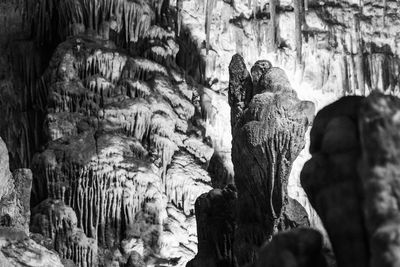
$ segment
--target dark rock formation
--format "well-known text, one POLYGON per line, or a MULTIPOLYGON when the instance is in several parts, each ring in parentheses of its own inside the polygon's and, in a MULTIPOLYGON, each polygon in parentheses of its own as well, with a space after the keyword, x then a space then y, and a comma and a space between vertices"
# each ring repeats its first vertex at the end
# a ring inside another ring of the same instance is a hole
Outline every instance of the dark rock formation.
POLYGON ((231 107, 231 124, 233 129, 238 121, 244 110, 251 99, 253 94, 253 90, 252 79, 249 72, 247 71, 245 63, 243 59, 240 55, 236 54, 232 58, 231 62, 229 66, 229 77, 230 75, 229 84, 229 91, 228 100, 231 107))
POLYGON ((207 169, 211 177, 212 181, 212 188, 218 188, 222 189, 229 184, 234 184, 234 175, 233 166, 231 161, 231 157, 230 153, 219 151, 215 151, 212 156, 209 163, 208 169, 207 169))
POLYGON ((252 92, 252 85, 249 81, 250 76, 240 55, 235 55, 232 59, 230 66, 230 78, 229 97, 232 110, 232 157, 235 173, 235 183, 238 191, 237 210, 238 229, 235 236, 235 253, 239 265, 254 261, 256 257, 256 251, 264 242, 271 239, 272 235, 278 231, 297 226, 297 223, 289 223, 290 219, 301 217, 300 222, 307 224, 303 217, 307 214, 298 203, 289 200, 287 189, 288 176, 293 162, 304 146, 304 135, 309 122, 307 115, 312 106, 303 104, 297 97, 288 80, 284 71, 278 68, 270 68, 269 64, 259 63, 252 69, 255 76, 253 80, 258 83, 258 89, 253 97, 249 99, 252 92), (295 215, 290 207, 289 202, 297 206, 304 215, 295 215), (246 108, 241 110, 238 106, 246 108), (247 100, 248 104, 244 104, 247 100))
POLYGON ((251 267, 262 267, 266 266, 271 267, 289 267, 293 266, 304 267, 311 267, 309 266, 322 267, 327 266, 323 250, 322 235, 316 230, 304 228, 299 228, 291 231, 280 233, 274 236, 271 241, 260 249, 258 260, 251 267))
POLYGON ((234 233, 236 226, 234 214, 235 212, 236 190, 232 185, 228 185, 225 189, 214 189, 207 193, 200 196, 197 200, 195 205, 198 237, 198 250, 199 252, 193 260, 188 263, 187 267, 201 267, 205 266, 216 267, 225 267, 234 266, 233 243, 234 245, 234 233))
POLYGON ((0 187, 1 192, 0 197, 0 226, 23 232, 27 235, 29 234, 30 208, 30 200, 32 180, 32 172, 28 169, 16 169, 12 175, 9 169, 9 161, 7 148, 0 137, 0 179, 1 183, 0 187))
POLYGON ((359 111, 359 129, 362 152, 362 158, 358 169, 362 182, 365 225, 368 235, 370 258, 369 262, 370 266, 375 267, 381 266, 386 267, 398 266, 400 263, 400 237, 399 233, 400 225, 400 215, 399 210, 400 196, 399 192, 400 188, 400 119, 399 115, 400 105, 400 99, 392 96, 384 96, 380 94, 371 94, 362 104, 359 111))
POLYGON ((251 69, 251 73, 253 84, 254 95, 255 94, 261 93, 260 90, 262 90, 262 86, 260 85, 259 84, 260 80, 265 73, 269 71, 272 67, 272 65, 269 61, 265 60, 258 60, 251 69))
POLYGON ((358 136, 358 110, 362 101, 362 97, 343 98, 321 110, 317 115, 312 128, 310 150, 312 157, 305 165, 301 174, 302 184, 312 204, 321 218, 328 232, 339 266, 367 266, 368 260, 368 248, 363 221, 361 200, 362 196, 361 181, 356 168, 361 154, 358 136))
POLYGON ((398 230, 400 224, 398 203, 399 199, 398 193, 399 187, 398 175, 399 163, 399 115, 400 99, 393 96, 385 96, 379 93, 373 93, 368 98, 354 97, 343 98, 320 111, 316 117, 311 134, 311 141, 310 150, 312 157, 305 165, 301 175, 302 184, 309 197, 310 201, 320 215, 329 235, 337 261, 339 267, 346 266, 397 266, 399 262, 400 249, 399 245, 398 230))

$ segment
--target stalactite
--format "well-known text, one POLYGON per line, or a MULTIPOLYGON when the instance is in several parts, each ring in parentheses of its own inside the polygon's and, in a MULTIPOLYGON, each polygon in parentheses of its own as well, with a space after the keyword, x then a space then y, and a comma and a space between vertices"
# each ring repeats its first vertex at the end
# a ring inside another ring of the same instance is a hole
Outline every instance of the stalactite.
POLYGON ((138 79, 146 81, 152 77, 156 74, 168 75, 168 73, 167 69, 163 66, 155 62, 142 58, 132 58, 128 60, 126 68, 123 69, 122 76, 124 78, 129 78, 138 79))
POLYGON ((176 27, 176 36, 180 36, 181 27, 182 25, 182 14, 183 4, 183 0, 176 0, 176 7, 177 13, 176 24, 175 29, 176 27))
POLYGON ((360 29, 360 24, 359 17, 355 14, 353 18, 354 21, 353 26, 353 32, 355 39, 356 52, 355 59, 355 64, 358 88, 361 94, 361 95, 365 95, 365 88, 364 69, 363 42, 360 29))
POLYGON ((63 259, 71 259, 79 266, 97 266, 97 241, 91 238, 87 238, 81 229, 77 228, 77 218, 75 213, 72 208, 67 206, 61 200, 46 200, 34 209, 33 212, 31 231, 41 234, 51 239, 54 244, 54 248, 60 255, 63 259))
POLYGON ((276 0, 270 0, 269 4, 270 8, 270 34, 271 34, 268 41, 269 41, 270 46, 268 50, 273 52, 274 51, 276 50, 277 46, 277 28, 277 21, 276 12, 277 4, 276 0))
POLYGON ((383 13, 382 17, 383 23, 383 27, 387 26, 386 25, 385 19, 387 10, 387 0, 383 0, 383 13))
POLYGON ((295 26, 296 46, 296 50, 297 60, 299 64, 301 64, 302 58, 302 3, 301 5, 302 1, 300 0, 295 0, 294 2, 295 22, 295 26))
POLYGON ((205 27, 206 39, 206 47, 207 55, 210 48, 210 35, 212 20, 213 11, 216 1, 217 0, 207 0, 206 17, 205 27))
POLYGON ((170 167, 167 172, 166 179, 166 190, 169 200, 177 207, 183 210, 186 215, 190 215, 194 208, 194 204, 198 196, 202 194, 203 187, 193 186, 196 183, 203 183, 204 187, 212 189, 208 185, 211 180, 206 170, 196 167, 195 158, 187 153, 178 153, 174 157, 170 167), (190 170, 191 175, 196 177, 196 180, 187 179, 187 171, 190 170))
POLYGON ((341 59, 341 71, 342 83, 343 95, 347 95, 349 92, 349 81, 348 76, 349 78, 348 71, 348 63, 347 56, 344 54, 342 54, 341 59))
POLYGON ((94 31, 100 35, 108 36, 108 29, 104 29, 104 25, 108 24, 112 17, 115 17, 120 29, 125 29, 125 43, 137 42, 140 37, 144 35, 149 28, 154 23, 156 14, 160 16, 163 1, 155 0, 150 3, 141 1, 140 2, 124 0, 117 0, 113 1, 103 0, 80 0, 76 1, 70 0, 59 1, 53 0, 41 0, 36 4, 29 3, 33 1, 27 0, 27 11, 28 15, 26 20, 31 21, 37 40, 41 43, 51 42, 53 37, 63 40, 68 36, 74 33, 73 27, 77 24, 83 24, 86 29, 94 31), (54 32, 58 35, 54 37, 54 32), (152 8, 155 8, 155 13, 152 8))

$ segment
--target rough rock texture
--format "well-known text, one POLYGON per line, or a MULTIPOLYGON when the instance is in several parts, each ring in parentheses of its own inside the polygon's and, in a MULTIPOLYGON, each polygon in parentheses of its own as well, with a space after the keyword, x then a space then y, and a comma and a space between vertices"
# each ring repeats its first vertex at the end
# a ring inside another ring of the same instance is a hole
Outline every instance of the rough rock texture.
POLYGON ((0 162, 1 166, 0 177, 1 182, 0 191, 2 194, 0 197, 0 227, 7 227, 29 234, 30 208, 30 199, 32 180, 32 172, 28 169, 16 169, 12 175, 9 169, 9 161, 7 149, 2 139, 0 137, 0 162))
POLYGON ((30 192, 32 180, 32 172, 28 169, 18 169, 11 175, 8 162, 8 152, 2 139, 0 137, 0 157, 1 167, 0 178, 1 182, 0 186, 2 194, 0 198, 0 266, 14 266, 59 267, 63 266, 58 255, 54 252, 47 249, 29 238, 30 204, 30 192))
POLYGON ((400 200, 398 193, 400 189, 399 170, 399 134, 400 120, 399 115, 400 99, 394 97, 375 94, 369 96, 360 108, 359 115, 359 127, 362 150, 363 148, 362 159, 359 168, 359 172, 362 180, 364 196, 364 215, 371 253, 370 266, 396 266, 400 263, 399 228, 400 224, 399 215, 399 208, 398 204, 400 200))
POLYGON ((397 147, 399 122, 398 113, 400 99, 393 96, 386 96, 375 92, 366 98, 356 97, 346 97, 325 108, 317 114, 311 134, 311 141, 310 150, 312 157, 305 165, 301 175, 302 184, 312 204, 320 216, 328 232, 337 260, 338 266, 398 266, 400 253, 397 230, 399 226, 398 213, 398 198, 397 194, 398 186, 398 151, 397 147))
MULTIPOLYGON (((196 246, 188 231, 170 231, 181 223, 168 217, 167 207, 170 202, 182 213, 188 216, 194 216, 194 203, 197 197, 210 189, 210 177, 204 168, 213 150, 191 131, 197 130, 190 122, 195 110, 191 100, 193 90, 179 73, 151 60, 135 57, 119 52, 101 41, 84 37, 75 37, 59 46, 43 79, 49 92, 48 113, 45 126, 50 141, 43 152, 36 155, 33 161, 34 178, 33 203, 37 204, 47 198, 67 211, 65 215, 53 215, 53 204, 40 204, 34 211, 34 219, 38 215, 35 231, 53 239, 55 249, 65 258, 72 259, 78 264, 85 264, 73 255, 80 253, 82 245, 89 254, 99 252, 100 261, 107 261, 108 254, 114 255, 114 248, 119 246, 123 240, 134 239, 142 243, 143 249, 137 252, 149 262, 176 259, 180 265, 194 256, 196 246), (71 229, 59 228, 55 220, 48 220, 52 216, 59 217, 60 224, 66 217, 71 229), (41 221, 48 221, 55 235, 40 227, 41 221), (59 237, 58 231, 62 231, 63 237, 59 237), (97 243, 102 249, 97 250, 97 243)), ((120 263, 125 262, 134 250, 130 250, 122 256, 120 263)), ((90 265, 95 265, 89 257, 81 257, 90 265)))
POLYGON ((361 154, 357 131, 357 113, 362 100, 362 97, 347 97, 340 100, 320 111, 315 119, 311 134, 310 152, 313 156, 305 165, 301 173, 302 184, 312 204, 317 211, 327 229, 334 250, 337 257, 338 266, 366 266, 368 262, 368 245, 363 224, 361 197, 361 181, 357 173, 356 167, 361 154), (342 220, 346 220, 346 225, 341 224, 342 220), (347 242, 350 238, 354 242, 347 242))
POLYGON ((253 69, 254 79, 248 72, 241 56, 236 54, 232 59, 230 66, 229 102, 231 106, 231 124, 233 136, 233 144, 232 157, 235 173, 233 181, 237 188, 226 180, 226 172, 215 172, 214 161, 223 161, 218 154, 214 153, 209 166, 213 180, 213 185, 217 188, 199 197, 196 203, 196 211, 199 245, 199 253, 187 266, 243 266, 256 260, 259 247, 270 240, 275 233, 301 226, 308 226, 309 222, 306 211, 298 202, 288 196, 287 187, 291 166, 304 144, 304 133, 311 120, 308 115, 315 110, 311 103, 298 100, 283 70, 275 68, 263 61, 257 62, 253 69), (260 88, 257 93, 253 93, 253 82, 260 88))
POLYGON ((40 245, 39 245, 34 241, 24 236, 22 232, 13 232, 13 230, 7 229, 0 229, 1 234, 0 241, 1 246, 0 261, 1 266, 7 267, 16 266, 49 267, 66 267, 61 261, 58 255, 53 251, 51 251, 40 245))
POLYGON ((230 184, 234 184, 234 176, 233 165, 231 159, 231 154, 226 152, 219 151, 215 151, 209 162, 208 171, 211 177, 212 181, 212 187, 223 189, 226 185, 230 184))
POLYGON ((212 267, 235 266, 235 258, 233 253, 234 233, 236 226, 234 213, 235 213, 236 190, 232 185, 228 185, 225 189, 214 189, 207 193, 200 196, 196 202, 196 213, 198 240, 198 250, 199 252, 194 259, 187 264, 187 267, 197 267, 208 266, 212 267))
POLYGON ((313 229, 303 228, 299 228, 293 230, 275 235, 269 243, 261 248, 259 252, 259 257, 252 267, 261 267, 265 266, 278 267, 288 267, 293 266, 304 267, 315 266, 322 267, 327 266, 323 250, 323 240, 321 234, 317 231, 313 229))
POLYGON ((273 234, 280 230, 289 229, 303 223, 307 226, 309 220, 301 218, 307 214, 298 202, 294 200, 289 200, 287 185, 292 163, 304 147, 304 135, 309 123, 307 114, 313 106, 300 101, 297 97, 288 80, 284 71, 278 68, 266 68, 258 82, 260 88, 249 101, 245 96, 252 92, 251 76, 248 72, 242 59, 239 55, 235 55, 230 64, 230 70, 231 80, 229 90, 229 96, 232 109, 232 131, 233 135, 232 148, 232 157, 235 173, 235 183, 238 193, 238 212, 237 216, 238 226, 235 236, 235 254, 239 265, 255 261, 257 248, 271 238, 273 234), (293 211, 303 212, 303 216, 294 215, 293 211), (239 110, 237 106, 243 106, 244 110, 239 110))
MULTIPOLYGON (((300 99, 314 101, 317 111, 344 95, 358 94, 365 95, 375 89, 399 95, 399 65, 398 26, 400 5, 399 1, 373 0, 354 1, 350 0, 307 1, 233 0, 231 1, 208 1, 213 3, 212 8, 203 1, 183 1, 182 10, 182 31, 186 34, 181 34, 182 42, 192 45, 179 52, 194 76, 202 74, 201 79, 207 81, 214 91, 224 92, 229 84, 229 76, 228 67, 232 56, 237 53, 242 55, 248 68, 261 59, 270 61, 273 66, 279 67, 285 70, 300 99), (299 43, 301 47, 301 63, 296 60, 299 43), (211 23, 205 28, 206 21, 211 23)), ((305 206, 315 226, 318 226, 319 219, 315 215, 300 185, 299 174, 303 160, 295 163, 297 171, 291 177, 290 196, 296 199, 305 206)), ((302 158, 308 158, 310 154, 303 152, 302 158)))
MULTIPOLYGON (((18 169, 13 172, 12 181, 13 185, 8 189, 8 193, 1 198, 0 203, 1 207, 0 218, 2 226, 6 226, 16 228, 23 231, 28 234, 29 230, 29 224, 31 211, 30 210, 30 200, 32 181, 32 174, 31 170, 27 169, 18 169)), ((6 185, 7 183, 2 184, 6 185)))

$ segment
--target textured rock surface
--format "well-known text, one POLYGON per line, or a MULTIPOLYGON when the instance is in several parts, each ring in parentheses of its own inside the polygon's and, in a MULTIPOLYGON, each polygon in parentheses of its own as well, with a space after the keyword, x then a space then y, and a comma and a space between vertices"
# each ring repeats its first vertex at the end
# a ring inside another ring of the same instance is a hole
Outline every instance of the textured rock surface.
POLYGON ((313 0, 301 1, 278 1, 260 0, 256 1, 236 0, 234 1, 213 1, 212 9, 200 2, 183 1, 182 21, 200 51, 199 53, 207 65, 204 72, 207 80, 218 79, 220 83, 215 84, 216 89, 227 87, 229 76, 227 70, 230 58, 237 52, 246 59, 246 65, 251 66, 260 59, 268 59, 274 65, 285 69, 292 82, 296 81, 301 87, 329 92, 334 91, 337 95, 374 89, 397 91, 398 83, 397 75, 399 48, 395 45, 398 38, 395 34, 399 18, 398 11, 400 7, 398 1, 366 1, 317 1, 313 0), (296 51, 300 43, 303 68, 296 64, 296 51), (296 9, 300 10, 300 22, 296 23, 295 17, 296 9), (204 43, 210 35, 208 54, 204 43), (204 28, 208 17, 211 24, 209 28, 204 28), (300 8, 294 5, 299 2, 300 8))
POLYGON ((302 184, 327 229, 337 260, 338 266, 397 266, 399 251, 397 229, 399 225, 397 207, 398 197, 396 193, 398 185, 397 165, 398 111, 400 100, 393 96, 386 96, 375 92, 366 98, 356 97, 343 98, 320 111, 315 119, 311 135, 311 141, 310 150, 312 157, 305 165, 301 175, 302 184), (341 224, 345 219, 346 225, 341 224))
POLYGON ((3 194, 0 198, 0 266, 14 266, 61 267, 63 266, 58 255, 54 252, 47 249, 29 238, 30 204, 30 198, 32 178, 32 172, 28 169, 18 169, 11 175, 8 162, 8 151, 2 139, 0 137, 0 156, 1 168, 0 179, 2 182, 0 185, 3 194))
MULTIPOLYGON (((114 256, 114 248, 120 245, 123 240, 137 239, 142 245, 141 255, 148 263, 176 259, 177 264, 183 264, 194 256, 196 246, 188 227, 178 220, 169 220, 168 203, 174 205, 179 213, 194 216, 194 203, 197 197, 210 189, 210 177, 204 168, 214 151, 199 136, 192 134, 196 129, 189 121, 194 114, 195 108, 191 101, 193 90, 175 70, 169 70, 159 63, 147 59, 131 57, 103 45, 102 41, 78 37, 61 44, 55 54, 43 79, 49 92, 48 113, 45 126, 50 141, 43 152, 36 155, 33 161, 35 180, 33 191, 33 203, 37 204, 47 198, 67 211, 66 215, 53 215, 54 204, 36 207, 33 216, 37 219, 35 231, 53 239, 54 248, 65 258, 72 259, 78 264, 94 265, 98 242, 100 262, 107 260, 109 253, 101 252, 104 248, 114 256), (63 221, 65 216, 72 229, 60 229, 55 221, 63 221), (74 257, 82 250, 93 257, 74 257), (48 222, 50 231, 40 226, 44 221, 48 222), (58 220, 48 220, 53 216, 58 220), (174 230, 182 227, 181 231, 174 230), (82 259, 89 262, 82 263, 82 259)), ((134 250, 122 255, 120 262, 126 261, 134 250)))
MULTIPOLYGON (((180 37, 190 36, 186 43, 196 44, 201 60, 189 54, 194 48, 183 54, 188 61, 187 65, 195 69, 203 69, 202 73, 214 90, 225 90, 229 83, 228 67, 232 56, 237 53, 242 55, 248 68, 260 59, 269 61, 275 66, 285 70, 300 99, 315 102, 317 111, 344 95, 369 93, 373 89, 399 94, 399 48, 396 44, 399 37, 395 34, 398 30, 399 10, 400 6, 398 1, 373 1, 369 0, 357 1, 340 0, 330 1, 278 1, 262 0, 258 1, 236 0, 233 1, 208 1, 213 3, 212 9, 201 1, 183 1, 182 14, 183 28, 189 33, 180 37), (296 28, 294 4, 304 2, 303 18, 301 26, 296 28), (297 40, 299 35, 301 39, 301 51, 302 61, 300 66, 296 60, 297 40), (205 26, 207 19, 211 24, 207 29, 205 26), (205 44, 207 42, 209 49, 208 53, 205 44)), ((300 186, 299 175, 292 175, 289 194, 305 206, 315 226, 319 225, 317 218, 300 186)), ((301 161, 295 163, 298 174, 302 166, 301 161)), ((302 158, 308 158, 310 154, 303 152, 302 158)))
MULTIPOLYGON (((367 92, 373 89, 399 94, 398 30, 399 6, 398 1, 304 1, 304 7, 298 4, 303 1, 244 0, 220 1, 105 0, 71 1, 42 0, 38 1, 7 0, 0 3, 0 113, 4 115, 0 123, 0 134, 9 146, 12 170, 30 166, 32 154, 45 144, 33 162, 35 177, 32 203, 40 204, 34 215, 38 221, 48 221, 51 216, 61 217, 53 212, 55 207, 68 211, 68 221, 76 221, 76 226, 61 229, 55 222, 36 230, 51 239, 49 245, 59 244, 57 250, 66 258, 74 258, 68 250, 72 243, 78 244, 79 255, 83 255, 82 241, 95 250, 94 242, 100 244, 99 254, 106 264, 183 264, 196 253, 194 202, 197 196, 211 189, 210 184, 221 189, 232 181, 232 163, 230 157, 230 141, 229 108, 224 91, 229 82, 228 66, 232 55, 238 53, 244 55, 237 80, 231 79, 235 92, 229 100, 233 106, 235 123, 244 117, 263 121, 265 113, 262 104, 269 100, 257 96, 285 91, 291 81, 299 92, 299 98, 313 100, 319 109, 334 96, 367 92), (65 230, 79 236, 68 244, 56 241, 53 232, 61 233, 65 230), (43 67, 53 51, 68 36, 76 36, 59 46, 46 74, 42 77, 43 67), (198 86, 178 68, 177 63, 195 80, 213 88, 215 92, 198 86), (282 71, 273 67, 270 76, 262 76, 273 65, 285 70, 289 77, 282 79, 282 71), (259 106, 245 114, 253 99, 259 106), (256 62, 250 74, 244 68, 256 62), (208 166, 210 177, 205 170, 211 155, 215 155, 208 166)), ((309 156, 303 154, 291 176, 294 181, 282 197, 273 183, 266 186, 270 203, 283 202, 285 208, 280 210, 280 203, 267 207, 261 217, 279 217, 278 230, 297 225, 304 217, 298 202, 291 200, 287 195, 296 198, 306 209, 315 225, 319 223, 297 181, 300 165, 309 156)), ((1 216, 2 223, 18 227, 26 231, 28 198, 20 199, 28 190, 29 173, 21 171, 14 174, 15 182, 5 183, 1 206, 5 207, 1 216)), ((367 212, 377 222, 367 226, 370 234, 378 232, 375 262, 387 262, 379 256, 392 221, 387 228, 373 209, 367 212)), ((333 154, 347 144, 330 143, 328 136, 323 148, 333 154)), ((311 122, 314 111, 306 101, 298 108, 306 110, 304 116, 311 122)), ((359 129, 341 117, 328 126, 335 129, 337 124, 359 129)), ((291 109, 291 98, 276 101, 281 107, 291 109)), ((362 177, 367 185, 378 183, 371 178, 383 176, 375 173, 369 177, 362 177)), ((383 190, 370 192, 372 199, 387 193, 383 190)), ((384 201, 388 215, 397 209, 384 201)), ((350 159, 337 165, 355 164, 354 156, 350 159)), ((379 165, 377 160, 370 159, 368 167, 379 165)), ((348 208, 360 205, 354 198, 348 208)), ((297 152, 284 163, 290 165, 297 152)), ((343 177, 354 175, 352 171, 345 171, 343 177)), ((3 177, 11 177, 7 166, 3 177)), ((86 262, 77 256, 76 262, 86 262)), ((389 181, 393 188, 397 183, 389 181)), ((344 136, 353 138, 345 131, 344 136)))
POLYGON ((363 185, 365 220, 369 240, 371 257, 370 260, 370 266, 397 266, 400 262, 400 251, 398 230, 400 225, 398 211, 399 209, 398 204, 400 200, 398 193, 400 189, 399 170, 399 132, 400 120, 399 115, 400 99, 393 97, 374 94, 367 98, 361 107, 359 113, 359 119, 361 143, 363 150, 362 159, 359 170, 363 185))
POLYGON ((235 258, 233 253, 234 235, 236 226, 235 219, 235 212, 236 190, 232 185, 228 185, 225 189, 214 189, 207 193, 200 196, 196 202, 196 213, 198 240, 198 250, 199 252, 193 260, 188 263, 187 267, 216 266, 235 266, 235 258))
POLYGON ((361 152, 357 132, 357 114, 362 98, 358 97, 347 97, 340 100, 320 111, 315 119, 311 134, 310 150, 312 157, 305 165, 302 171, 302 184, 311 202, 316 209, 328 231, 339 266, 366 266, 368 262, 368 244, 366 240, 362 211, 361 194, 361 182, 356 168, 361 152), (346 220, 346 227, 338 227, 343 220, 346 220), (352 242, 346 242, 349 238, 352 242))
POLYGON ((21 233, 17 232, 13 233, 12 230, 6 229, 0 229, 2 233, 0 239, 1 245, 0 262, 1 266, 9 267, 10 266, 23 266, 46 267, 62 267, 64 266, 60 260, 59 256, 54 252, 49 250, 44 247, 39 245, 31 239, 21 237, 21 233))
POLYGON ((238 216, 238 229, 235 235, 235 253, 239 265, 255 261, 257 248, 271 238, 275 232, 298 226, 291 218, 299 219, 303 223, 308 224, 308 220, 291 212, 295 210, 302 211, 305 217, 305 211, 298 202, 290 201, 287 190, 288 180, 292 164, 304 146, 304 135, 309 123, 306 113, 312 106, 306 105, 298 99, 288 80, 284 71, 275 67, 265 70, 258 82, 259 88, 247 105, 246 94, 253 93, 252 84, 247 82, 251 77, 246 68, 243 60, 239 55, 235 55, 232 59, 230 66, 231 81, 229 91, 230 102, 232 106, 232 131, 233 135, 232 150, 232 157, 235 173, 235 182, 238 192, 238 216), (244 110, 239 110, 236 106, 243 106, 244 110), (298 208, 291 209, 292 205, 298 208))
POLYGON ((32 172, 28 169, 16 169, 12 175, 9 169, 8 151, 2 139, 0 137, 0 159, 1 169, 0 173, 1 185, 0 190, 2 194, 0 198, 0 223, 1 227, 7 227, 24 232, 25 234, 29 234, 30 206, 30 199, 32 180, 32 172))

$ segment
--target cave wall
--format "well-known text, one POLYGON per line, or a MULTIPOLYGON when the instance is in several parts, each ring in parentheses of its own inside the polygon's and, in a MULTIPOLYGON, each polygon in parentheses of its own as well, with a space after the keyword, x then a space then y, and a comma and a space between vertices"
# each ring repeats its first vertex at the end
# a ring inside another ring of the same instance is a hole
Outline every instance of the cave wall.
POLYGON ((31 166, 33 173, 33 185, 31 202, 32 218, 30 229, 37 241, 57 251, 63 260, 69 260, 80 266, 107 266, 111 264, 171 264, 182 266, 195 255, 197 250, 196 225, 194 217, 194 203, 199 195, 210 190, 211 179, 206 169, 213 152, 212 143, 205 139, 204 128, 204 88, 189 78, 175 62, 178 47, 175 36, 174 6, 169 7, 169 1, 88 1, 44 1, 8 1, 4 10, 5 21, 18 27, 3 30, 11 32, 4 43, 4 60, 9 64, 4 66, 3 107, 7 115, 2 130, 16 166, 31 166), (34 59, 42 57, 41 50, 46 50, 46 55, 51 58, 43 70, 34 59), (23 31, 21 48, 14 46, 19 36, 16 31, 23 31), (40 120, 35 120, 31 110, 40 111, 40 120), (17 55, 13 58, 8 51, 14 49, 17 55))

